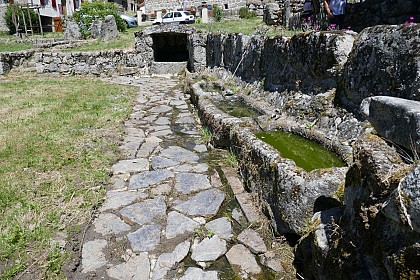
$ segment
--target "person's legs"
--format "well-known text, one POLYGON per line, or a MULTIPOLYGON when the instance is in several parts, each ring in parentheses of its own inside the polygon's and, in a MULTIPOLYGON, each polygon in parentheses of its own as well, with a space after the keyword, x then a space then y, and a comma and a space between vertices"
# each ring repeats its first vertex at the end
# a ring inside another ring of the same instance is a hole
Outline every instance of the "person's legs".
POLYGON ((345 15, 343 14, 341 15, 334 15, 334 18, 330 19, 329 20, 329 25, 334 24, 336 25, 336 29, 343 29, 345 28, 344 23, 345 19, 345 15))

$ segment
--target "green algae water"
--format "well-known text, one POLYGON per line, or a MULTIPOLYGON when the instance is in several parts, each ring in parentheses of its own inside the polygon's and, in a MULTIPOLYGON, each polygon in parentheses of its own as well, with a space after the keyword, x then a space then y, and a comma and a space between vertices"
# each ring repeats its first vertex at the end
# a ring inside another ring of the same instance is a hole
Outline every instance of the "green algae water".
POLYGON ((240 118, 244 117, 248 117, 255 118, 261 115, 255 110, 246 106, 247 105, 242 102, 238 101, 228 101, 224 102, 217 102, 216 105, 219 109, 229 114, 234 117, 240 118))
POLYGON ((256 133, 256 136, 263 141, 269 144, 278 150, 282 157, 293 160, 296 164, 298 166, 309 172, 315 169, 318 169, 334 167, 343 167, 344 165, 343 161, 336 155, 321 145, 302 137, 287 132, 279 131, 273 131, 271 132, 262 132, 256 133))

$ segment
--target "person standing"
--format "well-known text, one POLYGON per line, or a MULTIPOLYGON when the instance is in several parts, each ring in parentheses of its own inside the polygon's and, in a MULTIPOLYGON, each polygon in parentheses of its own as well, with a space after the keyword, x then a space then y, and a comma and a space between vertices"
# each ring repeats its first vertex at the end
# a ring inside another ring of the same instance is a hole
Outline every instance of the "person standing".
POLYGON ((334 23, 337 27, 337 29, 343 29, 344 27, 345 13, 346 0, 324 0, 324 5, 330 25, 334 23))

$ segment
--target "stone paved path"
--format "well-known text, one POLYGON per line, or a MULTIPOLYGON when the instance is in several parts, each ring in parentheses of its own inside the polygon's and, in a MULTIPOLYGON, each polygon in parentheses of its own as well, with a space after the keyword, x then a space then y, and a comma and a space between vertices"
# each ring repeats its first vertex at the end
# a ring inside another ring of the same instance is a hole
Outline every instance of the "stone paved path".
POLYGON ((266 246, 258 233, 250 229, 241 230, 249 225, 245 218, 254 219, 257 211, 250 206, 249 200, 234 172, 226 175, 228 182, 233 186, 234 194, 227 192, 214 165, 209 165, 210 156, 206 146, 201 143, 197 124, 188 104, 188 98, 179 88, 176 80, 160 78, 119 77, 112 81, 138 87, 139 92, 134 110, 129 119, 125 123, 126 135, 121 149, 126 153, 126 158, 113 165, 113 187, 107 191, 107 197, 84 238, 81 266, 75 279, 233 279, 233 270, 243 278, 261 273, 261 268, 255 255, 267 253, 266 246), (244 202, 242 209, 233 203, 235 194, 244 202))

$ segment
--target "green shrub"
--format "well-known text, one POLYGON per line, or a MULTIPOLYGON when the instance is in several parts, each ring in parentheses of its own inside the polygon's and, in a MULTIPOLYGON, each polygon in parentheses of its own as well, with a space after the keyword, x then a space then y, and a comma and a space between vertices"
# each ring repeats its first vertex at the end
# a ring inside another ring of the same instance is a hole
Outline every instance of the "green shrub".
MULTIPOLYGON (((24 27, 23 16, 25 17, 25 21, 27 26, 27 29, 30 29, 30 23, 28 14, 27 10, 23 10, 18 7, 18 5, 14 4, 9 4, 7 7, 6 14, 5 12, 4 18, 6 22, 6 24, 9 30, 9 34, 15 34, 16 32, 16 28, 13 22, 13 21, 12 15, 14 10, 15 14, 19 15, 20 22, 19 27, 21 32, 24 32, 24 27)), ((36 32, 39 28, 39 21, 38 16, 33 10, 29 10, 31 11, 29 12, 34 32, 35 30, 36 32)))
POLYGON ((221 21, 223 12, 222 9, 215 4, 214 6, 213 4, 213 9, 214 17, 216 22, 220 22, 221 21))
POLYGON ((113 15, 116 21, 117 27, 120 32, 126 31, 126 25, 123 19, 120 17, 118 12, 114 3, 110 2, 95 1, 93 2, 86 2, 82 3, 80 10, 74 13, 73 18, 79 26, 81 32, 84 37, 87 37, 89 34, 89 29, 93 21, 97 19, 103 20, 107 15, 113 15))
POLYGON ((251 11, 246 7, 242 7, 241 9, 240 7, 239 13, 239 17, 242 19, 248 19, 253 18, 257 16, 255 11, 251 11))

